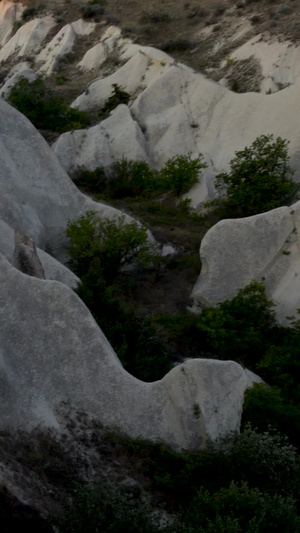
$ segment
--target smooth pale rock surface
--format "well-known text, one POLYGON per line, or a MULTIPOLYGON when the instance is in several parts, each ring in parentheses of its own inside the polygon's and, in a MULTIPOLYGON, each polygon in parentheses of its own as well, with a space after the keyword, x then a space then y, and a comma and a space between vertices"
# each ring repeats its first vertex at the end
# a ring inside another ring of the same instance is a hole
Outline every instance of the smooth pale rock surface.
POLYGON ((47 75, 51 75, 60 60, 71 51, 77 36, 81 36, 88 35, 95 30, 96 24, 85 22, 81 19, 63 27, 40 53, 36 57, 36 62, 39 67, 39 73, 47 75))
POLYGON ((31 20, 23 25, 0 50, 0 63, 6 60, 15 53, 17 52, 19 57, 28 56, 36 53, 40 49, 41 44, 52 27, 54 26, 55 22, 52 16, 46 16, 48 17, 39 18, 31 20))
POLYGON ((194 287, 192 295, 197 301, 205 305, 214 306, 223 301, 234 297, 240 289, 255 280, 266 286, 268 296, 276 303, 277 316, 281 323, 285 323, 287 316, 296 315, 300 304, 300 254, 299 250, 300 214, 300 201, 290 207, 282 207, 266 213, 242 219, 226 220, 221 221, 210 229, 202 240, 200 251, 202 269, 197 282, 194 287))
POLYGON ((1 255, 0 260, 1 291, 0 298, 0 341, 1 351, 0 380, 0 428, 17 428, 29 430, 38 425, 58 427, 56 413, 63 402, 72 408, 85 411, 95 416, 105 425, 117 427, 132 436, 164 441, 178 449, 191 449, 203 447, 209 438, 214 440, 228 432, 238 430, 247 380, 244 370, 237 363, 229 361, 191 360, 175 368, 160 381, 152 383, 144 383, 129 375, 122 367, 114 352, 87 309, 78 297, 64 285, 54 281, 42 280, 27 276, 15 269, 1 255))
POLYGON ((146 142, 142 132, 137 122, 133 120, 128 107, 122 104, 112 111, 109 117, 97 125, 85 130, 78 130, 66 133, 61 135, 52 147, 54 152, 67 172, 73 172, 74 170, 82 168, 92 170, 100 166, 108 170, 116 161, 120 160, 124 157, 130 160, 145 161, 151 162, 148 156, 146 142))
POLYGON ((119 42, 121 37, 121 32, 120 28, 110 26, 105 32, 101 38, 100 42, 98 43, 86 52, 82 59, 78 64, 79 68, 84 71, 89 71, 97 69, 102 65, 104 61, 108 58, 109 54, 116 50, 119 46, 119 42))
POLYGON ((123 65, 112 74, 102 79, 97 80, 90 85, 88 89, 73 102, 71 106, 83 110, 87 110, 101 107, 111 95, 113 91, 113 83, 121 86, 133 97, 147 86, 147 83, 160 75, 166 67, 165 63, 160 61, 156 61, 145 53, 137 53, 132 57, 123 65))
MULTIPOLYGON (((27 119, 4 101, 0 98, 0 211, 2 220, 13 229, 28 234, 40 249, 51 249, 51 253, 57 258, 64 259, 67 239, 65 233, 68 220, 78 218, 88 210, 94 210, 102 217, 115 217, 120 215, 119 211, 112 207, 93 201, 81 193, 72 182, 48 144, 27 119)), ((128 220, 133 220, 128 216, 128 220)))

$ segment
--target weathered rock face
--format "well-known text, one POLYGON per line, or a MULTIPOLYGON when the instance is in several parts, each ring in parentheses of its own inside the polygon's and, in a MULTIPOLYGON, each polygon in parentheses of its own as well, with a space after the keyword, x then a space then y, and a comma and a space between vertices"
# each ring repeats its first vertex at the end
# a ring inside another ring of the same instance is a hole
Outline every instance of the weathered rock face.
POLYGON ((27 276, 15 269, 1 256, 0 263, 1 289, 0 302, 0 366, 1 396, 0 428, 17 428, 29 430, 37 425, 58 427, 56 413, 63 401, 75 408, 90 413, 106 425, 119 427, 131 436, 164 441, 178 449, 183 448, 193 449, 204 446, 208 438, 214 439, 239 428, 244 393, 248 379, 243 369, 237 363, 208 360, 191 360, 175 368, 159 382, 144 383, 134 378, 124 370, 108 342, 79 298, 63 284, 27 276))
POLYGON ((40 49, 41 44, 53 25, 55 24, 53 17, 49 16, 39 19, 39 18, 31 20, 22 26, 1 49, 0 54, 0 63, 6 60, 15 53, 17 52, 20 58, 36 53, 40 49))
POLYGON ((109 117, 97 125, 85 130, 78 130, 66 133, 60 136, 51 148, 57 156, 65 169, 69 172, 82 168, 92 170, 100 166, 108 170, 115 162, 120 160, 124 157, 130 160, 146 161, 151 164, 146 150, 146 142, 143 134, 137 122, 133 120, 127 105, 122 104, 112 111, 109 117))
MULTIPOLYGON (((2 37, 4 45, 0 51, 0 63, 6 59, 21 61, 29 54, 36 73, 50 76, 56 69, 61 59, 66 59, 78 37, 90 35, 96 28, 99 33, 99 41, 94 31, 93 46, 74 62, 72 69, 78 68, 78 76, 82 76, 83 72, 94 73, 95 79, 86 90, 75 99, 72 106, 84 110, 100 109, 111 93, 113 84, 122 85, 131 96, 126 117, 124 110, 98 125, 86 131, 64 134, 53 147, 66 170, 73 169, 81 165, 93 168, 104 160, 103 166, 109 166, 111 160, 124 156, 133 159, 145 158, 150 164, 159 169, 171 156, 190 153, 196 158, 202 152, 208 166, 197 185, 187 194, 195 207, 215 197, 214 178, 217 173, 227 170, 229 163, 237 150, 242 150, 262 134, 274 134, 290 141, 289 149, 293 166, 296 170, 295 179, 299 181, 300 139, 298 124, 298 111, 300 103, 298 58, 300 49, 289 42, 262 42, 262 36, 258 35, 234 51, 230 59, 234 62, 247 61, 252 54, 262 73, 262 94, 254 93, 237 94, 179 63, 165 53, 150 47, 135 45, 128 39, 123 38, 119 28, 110 27, 102 34, 101 25, 78 20, 61 28, 49 43, 43 45, 43 39, 55 23, 50 16, 34 19, 25 24, 8 40, 15 16, 13 4, 1 2, 0 17, 0 42, 2 37), (116 135, 115 117, 120 119, 120 134, 116 135), (275 94, 264 94, 269 90, 276 90, 283 87, 287 87, 275 94)), ((3 93, 6 98, 12 86, 21 76, 11 71, 2 84, 3 93)), ((35 72, 22 69, 25 75, 32 78, 35 72)), ((19 18, 22 9, 19 5, 16 12, 19 18)))
POLYGON ((66 243, 66 227, 69 219, 77 218, 87 210, 94 210, 101 216, 112 217, 120 215, 119 211, 111 207, 93 201, 81 193, 75 186, 44 139, 24 116, 0 99, 0 185, 1 189, 0 204, 1 219, 12 229, 25 233, 34 240, 37 246, 42 249, 51 249, 51 253, 57 258, 64 258, 66 243))
POLYGON ((265 213, 242 219, 223 220, 210 229, 205 236, 201 244, 200 253, 202 264, 202 271, 193 290, 193 297, 198 301, 207 305, 215 306, 220 302, 235 296, 239 290, 255 279, 266 286, 268 296, 277 304, 276 309, 277 315, 281 322, 285 322, 285 318, 296 314, 300 304, 300 264, 299 241, 300 201, 290 207, 282 207, 265 213))

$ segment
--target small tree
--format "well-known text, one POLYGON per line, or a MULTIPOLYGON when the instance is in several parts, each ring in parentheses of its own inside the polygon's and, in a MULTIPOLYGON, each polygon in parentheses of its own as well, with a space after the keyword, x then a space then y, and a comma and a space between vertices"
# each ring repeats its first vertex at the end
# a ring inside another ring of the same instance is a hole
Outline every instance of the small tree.
POLYGON ((160 175, 165 181, 166 190, 173 190, 177 197, 191 190, 189 189, 198 182, 198 177, 201 170, 208 166, 203 161, 203 157, 201 154, 198 158, 192 159, 190 153, 186 156, 177 156, 169 159, 164 167, 160 172, 160 175))
POLYGON ((93 270, 96 262, 99 273, 101 272, 105 280, 113 280, 117 275, 122 267, 136 261, 144 264, 150 261, 154 257, 153 248, 147 236, 147 230, 136 222, 129 223, 125 221, 125 216, 116 217, 112 219, 101 219, 93 212, 88 212, 77 221, 70 221, 67 228, 67 235, 70 239, 69 255, 70 255, 70 265, 78 275, 80 277, 88 274, 89 270, 93 270))
POLYGON ((299 185, 292 182, 293 171, 289 165, 288 150, 289 141, 283 139, 279 137, 275 140, 273 135, 262 135, 253 142, 251 146, 237 152, 234 158, 230 161, 231 171, 227 173, 224 172, 216 176, 216 187, 221 196, 227 194, 223 206, 231 212, 239 216, 250 216, 276 208, 291 202, 292 198, 299 189, 299 185))

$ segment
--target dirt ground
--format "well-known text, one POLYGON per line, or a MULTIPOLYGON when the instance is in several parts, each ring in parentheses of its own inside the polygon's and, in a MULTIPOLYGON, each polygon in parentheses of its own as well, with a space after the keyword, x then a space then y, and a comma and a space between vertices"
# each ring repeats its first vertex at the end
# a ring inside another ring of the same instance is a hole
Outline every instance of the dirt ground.
MULTIPOLYGON (((138 0, 98 0, 105 3, 105 13, 97 19, 104 24, 115 24, 121 27, 124 35, 141 44, 151 45, 163 49, 179 60, 191 66, 197 70, 204 71, 209 67, 215 68, 230 51, 256 34, 261 33, 267 33, 280 39, 289 39, 294 42, 300 42, 300 3, 296 0, 194 0, 187 1, 175 0, 152 0, 151 4, 138 0)), ((30 6, 41 6, 48 11, 54 11, 60 25, 73 21, 82 16, 81 6, 91 3, 86 0, 50 0, 46 5, 36 0, 24 0, 23 4, 30 6)))

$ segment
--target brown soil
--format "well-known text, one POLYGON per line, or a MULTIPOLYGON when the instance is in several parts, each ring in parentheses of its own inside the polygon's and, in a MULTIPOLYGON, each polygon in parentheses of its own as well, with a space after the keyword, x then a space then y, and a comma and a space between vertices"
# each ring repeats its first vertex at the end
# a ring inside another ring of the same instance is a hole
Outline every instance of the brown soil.
MULTIPOLYGON (((140 44, 145 44, 164 49, 174 57, 200 71, 213 67, 217 67, 230 51, 246 40, 261 32, 296 42, 300 42, 300 4, 295 0, 192 0, 184 2, 180 0, 152 0, 151 5, 142 0, 106 0, 105 14, 97 19, 104 24, 112 24, 119 25, 122 29, 124 34, 140 44), (247 23, 248 27, 246 32, 241 32, 247 23), (236 38, 241 31, 240 38, 236 38), (237 6, 246 3, 241 7, 237 6)), ((89 2, 85 0, 71 0, 63 2, 59 0, 51 0, 47 5, 47 11, 54 12, 58 23, 62 25, 80 18, 82 14, 80 8, 89 2)), ((41 4, 36 0, 25 0, 23 3, 29 6, 37 6, 41 4)))

